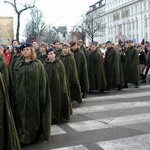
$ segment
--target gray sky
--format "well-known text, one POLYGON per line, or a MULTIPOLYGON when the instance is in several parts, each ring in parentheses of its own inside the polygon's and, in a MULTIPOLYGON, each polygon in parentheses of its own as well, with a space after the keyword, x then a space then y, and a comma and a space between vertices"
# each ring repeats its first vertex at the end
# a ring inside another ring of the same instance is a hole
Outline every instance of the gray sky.
MULTIPOLYGON (((89 6, 99 1, 97 0, 49 0, 51 1, 45 0, 36 0, 36 6, 43 11, 43 18, 46 23, 47 24, 51 24, 55 26, 60 26, 67 25, 69 28, 74 25, 81 21, 81 15, 85 14, 89 9, 89 6)), ((13 16, 14 18, 14 28, 16 23, 16 15, 12 8, 9 4, 5 4, 3 1, 5 0, 0 0, 0 16, 13 16)), ((25 22, 29 19, 30 19, 29 11, 25 11, 27 12, 23 12, 21 20, 21 32, 23 32, 25 24, 25 22)), ((23 2, 25 1, 33 1, 31 0, 17 0, 17 2, 25 3, 23 2)), ((8 0, 11 1, 13 0, 8 0)))

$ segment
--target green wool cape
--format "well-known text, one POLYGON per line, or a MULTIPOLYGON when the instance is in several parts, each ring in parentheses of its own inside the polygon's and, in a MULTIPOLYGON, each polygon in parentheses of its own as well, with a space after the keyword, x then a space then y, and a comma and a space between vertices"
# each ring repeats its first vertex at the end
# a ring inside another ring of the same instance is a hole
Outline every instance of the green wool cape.
POLYGON ((15 82, 14 84, 15 79, 14 70, 14 66, 17 61, 22 58, 22 55, 20 54, 14 54, 12 57, 11 61, 9 65, 9 79, 10 83, 9 81, 10 85, 9 83, 9 89, 10 101, 11 107, 13 114, 14 118, 15 116, 15 104, 16 106, 15 101, 15 93, 14 95, 15 92, 13 87, 15 87, 15 82))
POLYGON ((38 48, 35 48, 36 57, 38 58, 41 53, 39 46, 38 48))
POLYGON ((89 61, 88 68, 89 76, 90 90, 103 90, 105 89, 107 85, 106 84, 106 80, 104 67, 102 53, 101 54, 98 48, 97 50, 89 54, 89 61))
POLYGON ((78 103, 82 103, 81 93, 81 89, 80 85, 77 71, 76 64, 74 57, 74 55, 75 54, 71 53, 67 55, 64 55, 62 52, 61 55, 59 57, 60 59, 63 63, 65 67, 68 81, 70 90, 71 100, 72 101, 77 101, 78 103))
POLYGON ((119 85, 123 86, 124 84, 123 72, 122 67, 120 55, 118 51, 112 47, 113 48, 110 48, 106 50, 105 59, 105 69, 106 75, 107 85, 110 87, 115 87, 119 85))
POLYGON ((74 51, 73 50, 75 60, 76 62, 77 70, 80 84, 81 88, 81 92, 84 93, 88 93, 89 91, 89 81, 87 67, 87 62, 84 54, 81 50, 77 49, 74 51))
POLYGON ((52 124, 57 124, 61 122, 61 119, 64 119, 69 120, 72 112, 71 111, 71 105, 70 92, 67 84, 68 84, 65 68, 62 62, 59 58, 56 58, 56 60, 52 62, 51 62, 47 59, 44 64, 45 69, 47 73, 49 80, 50 90, 51 94, 52 106, 52 124))
POLYGON ((38 137, 42 135, 43 139, 49 140, 50 136, 51 118, 51 100, 49 87, 48 82, 48 78, 45 70, 44 67, 40 61, 36 59, 29 62, 24 62, 26 61, 22 58, 15 63, 14 69, 14 73, 15 79, 14 84, 15 94, 16 110, 15 118, 16 126, 19 137, 20 142, 25 144, 29 144, 35 142, 38 137))
POLYGON ((62 49, 55 49, 56 56, 59 57, 62 51, 62 49))
POLYGON ((9 98, 7 89, 6 84, 4 80, 3 76, 0 72, 0 150, 21 150, 18 135, 15 126, 15 125, 12 113, 9 101, 9 98))
POLYGON ((127 48, 127 50, 124 57, 123 64, 123 69, 124 79, 125 83, 135 83, 139 82, 140 78, 140 74, 139 63, 139 58, 137 50, 136 51, 135 47, 132 46, 132 47, 127 48))
POLYGON ((83 44, 80 48, 80 50, 84 53, 86 60, 87 62, 88 60, 88 56, 86 48, 83 44))
POLYGON ((42 54, 42 53, 38 55, 37 59, 39 59, 42 63, 42 64, 46 61, 47 57, 47 54, 42 54))
POLYGON ((2 74, 5 80, 7 87, 8 89, 9 87, 9 72, 8 65, 7 65, 4 57, 2 57, 4 56, 0 54, 0 71, 2 74))

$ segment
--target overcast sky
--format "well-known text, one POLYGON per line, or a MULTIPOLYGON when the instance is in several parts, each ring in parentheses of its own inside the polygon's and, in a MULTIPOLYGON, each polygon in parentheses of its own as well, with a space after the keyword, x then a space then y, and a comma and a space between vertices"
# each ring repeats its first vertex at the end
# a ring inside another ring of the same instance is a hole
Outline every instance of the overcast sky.
MULTIPOLYGON (((48 24, 56 26, 60 26, 67 25, 68 27, 69 28, 74 25, 81 21, 81 16, 86 13, 89 9, 89 6, 99 1, 97 0, 36 0, 36 5, 43 13, 44 21, 48 24)), ((3 1, 5 0, 0 0, 0 16, 13 16, 14 18, 15 19, 16 15, 12 7, 8 4, 5 4, 3 1)), ((21 17, 21 33, 22 33, 24 29, 25 23, 29 18, 30 20, 30 15, 29 11, 25 11, 27 12, 23 12, 21 17)), ((25 3, 23 2, 25 1, 33 1, 31 0, 17 0, 17 2, 25 3)), ((14 20, 14 27, 16 21, 14 20)), ((11 1, 13 0, 8 0, 11 1)))

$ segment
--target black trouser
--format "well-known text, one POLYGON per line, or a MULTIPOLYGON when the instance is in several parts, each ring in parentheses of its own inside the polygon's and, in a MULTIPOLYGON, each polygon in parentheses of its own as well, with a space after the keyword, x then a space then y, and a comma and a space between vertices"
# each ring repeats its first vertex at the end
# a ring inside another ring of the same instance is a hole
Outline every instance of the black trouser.
POLYGON ((144 80, 146 80, 146 79, 150 66, 147 66, 146 69, 144 76, 144 80))

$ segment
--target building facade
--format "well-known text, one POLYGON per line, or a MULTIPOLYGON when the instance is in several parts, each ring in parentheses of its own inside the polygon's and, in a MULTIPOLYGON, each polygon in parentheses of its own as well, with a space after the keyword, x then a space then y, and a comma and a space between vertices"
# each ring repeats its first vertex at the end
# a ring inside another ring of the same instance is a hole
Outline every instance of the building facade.
POLYGON ((10 45, 12 41, 14 36, 13 25, 13 17, 1 17, 0 15, 0 45, 10 45))
POLYGON ((98 42, 105 42, 109 40, 113 41, 115 43, 121 40, 123 41, 127 39, 130 39, 134 41, 140 43, 144 37, 145 41, 150 41, 150 0, 101 0, 96 3, 95 4, 90 6, 89 12, 86 14, 88 15, 93 12, 97 14, 97 21, 99 21, 100 27, 96 34, 100 36, 97 36, 93 39, 98 42))

